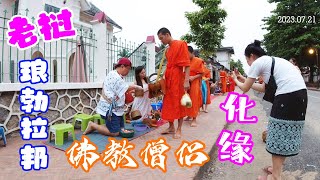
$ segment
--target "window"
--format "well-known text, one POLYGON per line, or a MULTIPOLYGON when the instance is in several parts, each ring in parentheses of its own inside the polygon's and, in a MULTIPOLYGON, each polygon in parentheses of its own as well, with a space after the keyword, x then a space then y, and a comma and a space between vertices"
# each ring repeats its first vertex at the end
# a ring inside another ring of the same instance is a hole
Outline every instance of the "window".
POLYGON ((60 9, 61 8, 57 8, 57 7, 46 4, 45 5, 45 11, 48 13, 53 12, 54 13, 58 13, 60 9))

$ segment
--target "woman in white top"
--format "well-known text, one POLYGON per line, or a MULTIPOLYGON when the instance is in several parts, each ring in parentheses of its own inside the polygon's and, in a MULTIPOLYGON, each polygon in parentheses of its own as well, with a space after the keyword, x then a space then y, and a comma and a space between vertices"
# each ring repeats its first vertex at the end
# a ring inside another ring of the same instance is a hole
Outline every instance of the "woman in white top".
MULTIPOLYGON (((273 74, 277 87, 269 120, 268 127, 268 132, 266 146, 267 151, 272 154, 272 167, 266 168, 265 169, 268 173, 268 177, 259 177, 259 179, 281 179, 281 174, 285 158, 289 156, 293 156, 299 153, 301 142, 301 136, 305 120, 305 116, 307 105, 307 95, 306 86, 302 77, 298 69, 288 61, 282 58, 274 57, 274 72, 273 74)), ((269 83, 270 86, 269 78, 271 74, 272 60, 273 57, 267 56, 265 52, 261 47, 259 41, 255 41, 254 43, 248 45, 245 51, 246 60, 250 68, 247 79, 239 74, 233 73, 233 77, 237 85, 243 92, 247 92, 251 88, 257 91, 265 92, 265 85, 269 83), (255 82, 257 77, 262 76, 264 83, 260 84, 255 82), (238 77, 243 82, 240 82, 237 78, 238 77)))
POLYGON ((140 119, 133 121, 131 121, 132 126, 133 125, 138 124, 142 124, 142 120, 145 118, 147 118, 151 111, 151 102, 149 98, 148 84, 148 80, 147 80, 145 68, 142 66, 140 66, 135 69, 135 84, 139 86, 143 87, 144 93, 144 95, 140 97, 136 96, 134 99, 134 101, 132 107, 132 111, 137 110, 139 110, 142 116, 140 119))

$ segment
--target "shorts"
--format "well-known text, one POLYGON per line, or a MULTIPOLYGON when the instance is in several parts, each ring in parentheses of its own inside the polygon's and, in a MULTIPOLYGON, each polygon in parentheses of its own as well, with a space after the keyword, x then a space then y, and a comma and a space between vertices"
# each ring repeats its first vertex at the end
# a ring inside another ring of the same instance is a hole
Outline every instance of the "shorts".
POLYGON ((111 133, 116 133, 120 132, 121 128, 125 127, 124 126, 123 116, 118 116, 113 113, 112 112, 111 120, 109 120, 107 116, 108 112, 107 111, 106 116, 100 115, 103 119, 105 119, 106 126, 110 132, 111 133))

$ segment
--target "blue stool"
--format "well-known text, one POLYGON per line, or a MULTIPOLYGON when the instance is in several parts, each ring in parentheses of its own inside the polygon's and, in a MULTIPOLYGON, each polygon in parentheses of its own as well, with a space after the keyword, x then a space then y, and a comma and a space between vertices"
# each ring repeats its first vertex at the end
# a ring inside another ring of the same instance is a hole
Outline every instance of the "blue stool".
POLYGON ((3 127, 0 127, 0 135, 1 135, 4 142, 4 146, 6 146, 6 142, 5 131, 3 127))

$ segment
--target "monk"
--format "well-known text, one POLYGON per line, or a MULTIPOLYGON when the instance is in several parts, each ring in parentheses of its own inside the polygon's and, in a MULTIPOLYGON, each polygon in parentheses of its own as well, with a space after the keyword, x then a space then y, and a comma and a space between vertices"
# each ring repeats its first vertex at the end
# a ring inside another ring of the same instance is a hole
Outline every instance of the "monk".
POLYGON ((202 105, 204 106, 202 107, 204 112, 207 113, 208 113, 207 108, 208 104, 211 104, 211 98, 210 87, 209 80, 211 77, 211 71, 206 67, 206 63, 204 61, 204 69, 203 80, 205 81, 207 90, 206 102, 202 105))
POLYGON ((189 55, 190 59, 190 89, 189 93, 192 103, 192 107, 187 109, 187 116, 192 119, 190 127, 196 127, 197 125, 196 119, 198 115, 200 108, 202 105, 202 98, 201 87, 202 77, 204 70, 203 60, 199 58, 195 57, 193 48, 190 46, 188 46, 189 55))
POLYGON ((166 52, 166 56, 167 62, 166 69, 164 75, 165 82, 166 86, 166 91, 163 100, 162 115, 162 119, 169 121, 169 128, 165 130, 162 134, 174 134, 173 138, 177 139, 181 137, 181 130, 183 122, 183 119, 186 115, 186 107, 181 105, 181 99, 185 92, 190 89, 189 77, 190 69, 190 62, 187 43, 183 41, 172 39, 170 31, 166 28, 161 28, 157 34, 160 41, 165 45, 170 45, 166 52), (175 132, 174 121, 174 120, 178 119, 178 126, 175 132))
POLYGON ((227 75, 225 70, 223 69, 221 69, 220 72, 220 79, 222 86, 221 84, 222 88, 221 86, 221 90, 223 94, 224 95, 227 91, 227 80, 226 82, 227 75))
POLYGON ((233 79, 231 74, 233 73, 231 71, 230 74, 229 79, 231 91, 232 92, 236 91, 235 90, 236 83, 235 83, 234 79, 233 79))
POLYGON ((227 92, 233 92, 235 89, 235 83, 232 77, 232 72, 230 71, 227 76, 227 92))

